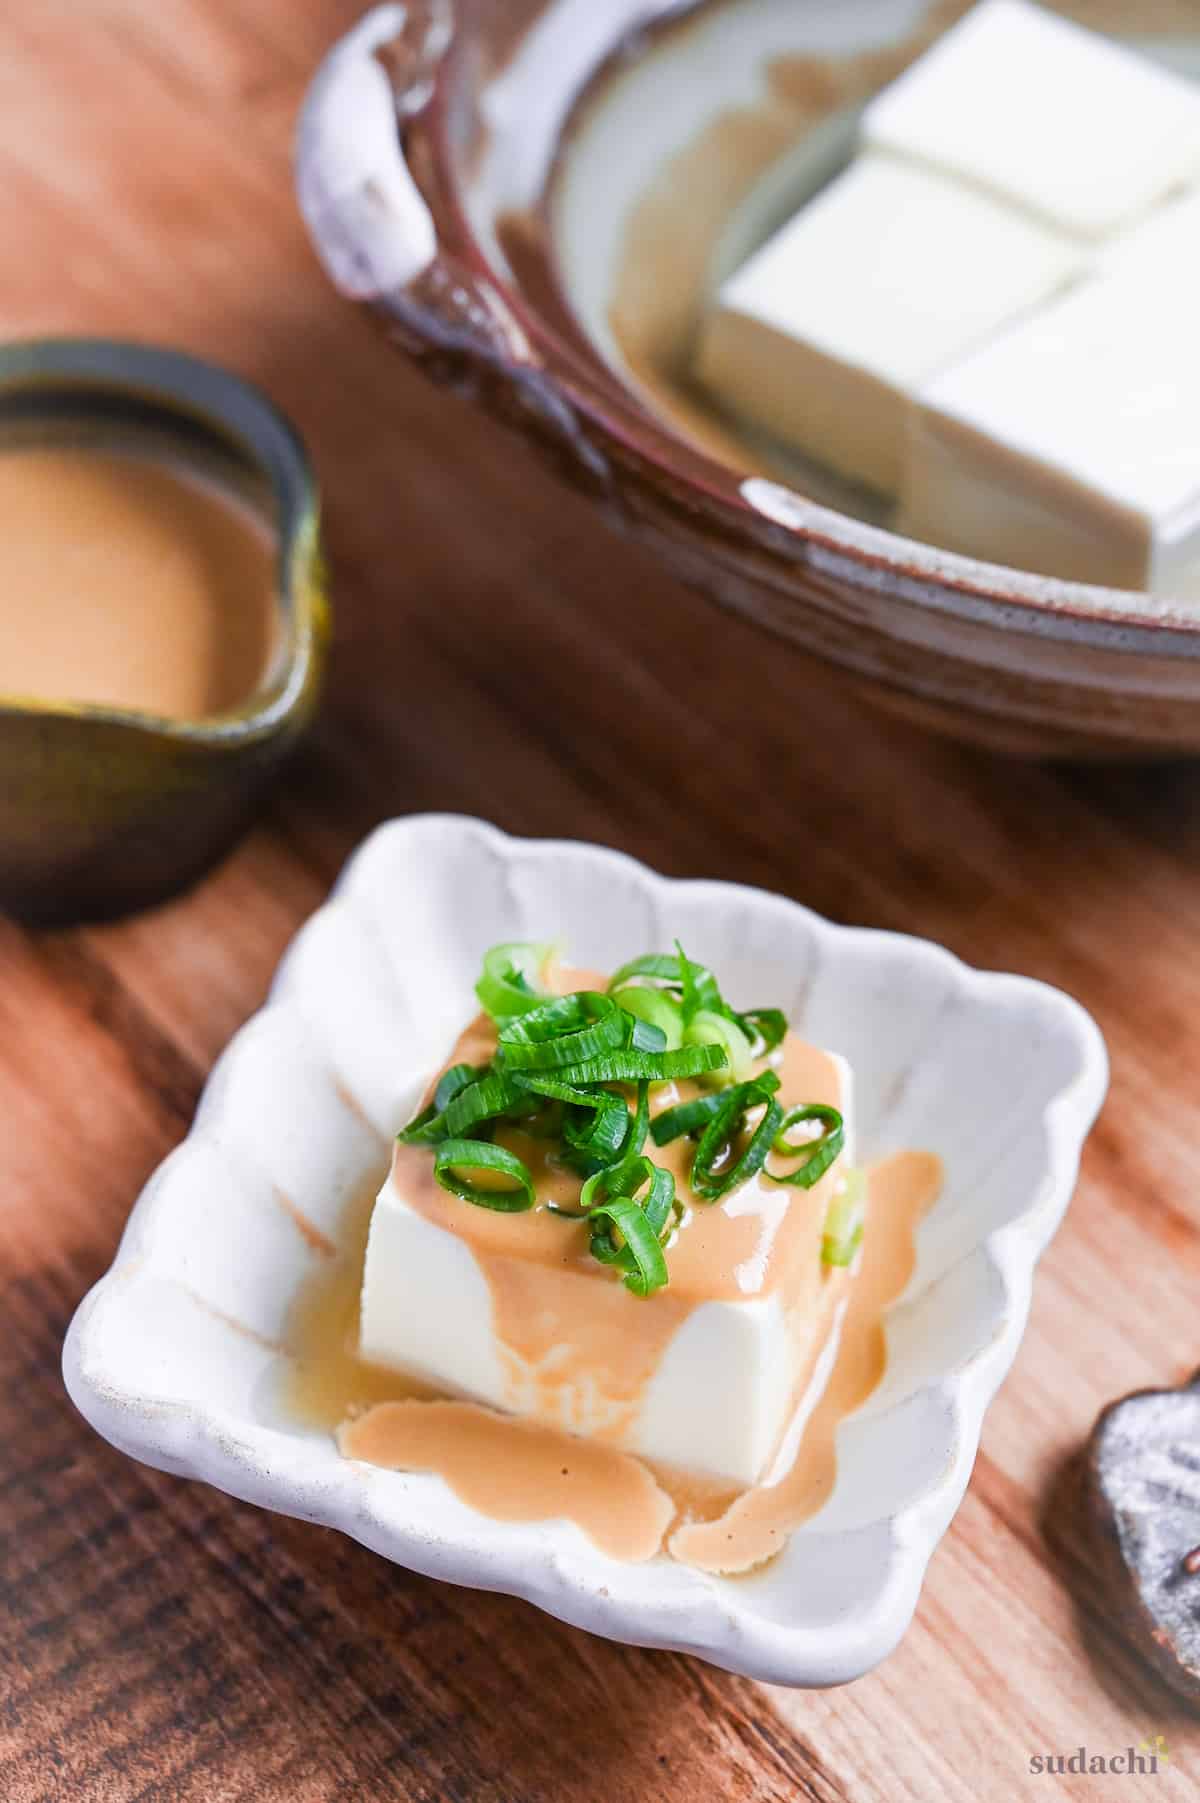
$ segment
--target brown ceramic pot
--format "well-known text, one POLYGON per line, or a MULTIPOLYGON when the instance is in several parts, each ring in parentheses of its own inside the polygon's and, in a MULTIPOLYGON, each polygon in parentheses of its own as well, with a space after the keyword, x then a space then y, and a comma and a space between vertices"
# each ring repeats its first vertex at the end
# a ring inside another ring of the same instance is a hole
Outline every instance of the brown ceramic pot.
MULTIPOLYGON (((652 545, 675 575, 801 649, 878 703, 965 739, 1021 754, 1150 758, 1200 749, 1200 606, 1000 568, 909 541, 801 483, 747 470, 654 403, 608 330, 633 224, 703 141, 736 140, 735 162, 713 172, 719 203, 731 210, 766 182, 791 130, 836 128, 843 112, 889 78, 962 8, 961 0, 942 0, 914 25, 910 0, 710 0, 684 7, 631 0, 414 0, 375 8, 330 54, 312 86, 298 132, 297 177, 301 206, 325 266, 342 293, 371 307, 397 346, 436 379, 454 385, 520 432, 620 530, 652 545)), ((1113 0, 1075 0, 1076 17, 1117 30, 1124 16, 1113 0)), ((1149 0, 1150 9, 1179 42, 1179 0, 1149 0)), ((1153 33, 1156 17, 1139 16, 1139 34, 1153 33)))

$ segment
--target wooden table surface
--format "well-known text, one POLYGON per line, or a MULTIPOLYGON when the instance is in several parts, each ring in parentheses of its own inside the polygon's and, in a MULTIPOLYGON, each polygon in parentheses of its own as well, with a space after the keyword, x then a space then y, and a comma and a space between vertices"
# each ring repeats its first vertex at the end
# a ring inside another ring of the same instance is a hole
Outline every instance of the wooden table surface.
POLYGON ((1200 777, 1190 765, 1122 773, 1010 766, 876 719, 751 630, 677 589, 456 400, 427 388, 330 292, 309 251, 290 196, 289 139, 303 82, 358 0, 41 0, 0 14, 0 292, 7 334, 84 330, 154 336, 218 357, 265 384, 308 434, 324 487, 339 626, 323 722, 256 831, 197 892, 159 912, 112 927, 42 937, 0 924, 0 1798, 141 1800, 511 1799, 579 1803, 688 1799, 1178 1799, 1200 1795, 1200 1730, 1114 1632, 1080 1528, 1070 1462, 1105 1399, 1200 1364, 1200 957, 1200 777), (1094 1011, 1109 1039, 1115 1076, 1069 1219, 1042 1268, 1022 1355, 990 1416, 968 1498, 933 1563, 914 1624, 899 1652, 869 1678, 827 1695, 771 1692, 686 1659, 617 1648, 556 1624, 521 1603, 412 1578, 344 1539, 138 1467, 94 1438, 65 1400, 58 1353, 72 1308, 107 1264, 139 1185, 186 1129, 206 1073, 231 1032, 259 1005, 280 952, 362 834, 386 816, 429 807, 472 811, 523 833, 579 835, 620 846, 668 870, 762 883, 842 919, 929 934, 981 965, 1010 967, 1065 986, 1094 1011), (1154 1733, 1170 1743, 1169 1769, 1135 1779, 1054 1779, 1029 1771, 1036 1753, 1115 1752, 1154 1733))

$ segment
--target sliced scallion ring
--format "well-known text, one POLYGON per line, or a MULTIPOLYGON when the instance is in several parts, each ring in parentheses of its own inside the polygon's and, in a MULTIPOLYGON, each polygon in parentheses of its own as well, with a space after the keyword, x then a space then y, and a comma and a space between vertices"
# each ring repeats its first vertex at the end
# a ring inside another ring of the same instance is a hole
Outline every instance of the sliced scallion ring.
POLYGON ((846 1171, 840 1187, 830 1203, 824 1222, 821 1253, 823 1264, 836 1267, 845 1267, 852 1264, 863 1238, 866 1223, 867 1185, 866 1172, 861 1168, 852 1168, 846 1171))
POLYGON ((772 1149, 777 1156, 801 1160, 795 1169, 783 1174, 765 1173, 773 1182, 807 1188, 813 1187, 835 1161, 844 1148, 845 1136, 843 1117, 837 1109, 823 1104, 808 1104, 789 1109, 782 1119, 772 1149), (822 1132, 798 1143, 788 1137, 794 1128, 811 1122, 820 1123, 822 1132))
POLYGON ((498 1025, 510 1019, 539 1007, 546 1000, 546 993, 538 985, 545 964, 555 951, 554 945, 522 942, 510 942, 495 945, 485 954, 482 973, 475 987, 481 1006, 498 1025))
POLYGON ((563 1139, 572 1150, 598 1165, 606 1164, 621 1153, 627 1139, 630 1123, 629 1111, 623 1098, 603 1089, 584 1089, 561 1079, 556 1073, 518 1072, 513 1074, 515 1083, 524 1091, 554 1100, 564 1105, 563 1139))
POLYGON ((617 1193, 611 1172, 602 1172, 587 1181, 581 1199, 592 1225, 591 1252, 599 1262, 622 1267, 627 1285, 641 1296, 663 1286, 669 1281, 659 1239, 670 1218, 674 1201, 674 1179, 670 1172, 641 1157, 625 1167, 620 1179, 621 1193, 617 1193), (649 1185, 645 1203, 635 1200, 637 1190, 649 1185))
POLYGON ((679 940, 675 941, 679 965, 681 986, 681 1005, 685 1031, 701 1012, 717 1012, 724 1006, 714 974, 706 967, 695 963, 687 957, 679 940))
POLYGON ((655 1053, 642 1052, 629 1048, 610 1052, 579 1065, 567 1067, 561 1074, 570 1082, 581 1085, 614 1082, 632 1082, 644 1079, 658 1083, 672 1078, 693 1077, 722 1067, 726 1056, 723 1048, 708 1044, 655 1053))
POLYGON ((451 1194, 476 1205, 500 1212, 523 1212, 533 1208, 535 1201, 535 1190, 529 1170, 520 1158, 506 1149, 486 1141, 450 1139, 437 1146, 433 1173, 438 1183, 451 1194), (468 1170, 476 1170, 509 1180, 505 1186, 479 1184, 460 1174, 468 1170))
POLYGON ((510 1073, 493 1067, 486 1076, 460 1090, 449 1104, 443 1117, 445 1131, 441 1137, 460 1138, 483 1122, 505 1115, 516 1106, 526 1104, 529 1098, 510 1073))
POLYGON ((499 1047, 505 1067, 511 1070, 554 1070, 586 1061, 624 1045, 630 1033, 630 1017, 607 995, 583 991, 550 1001, 504 1024, 499 1030, 499 1047))
MULTIPOLYGON (((580 1196, 580 1206, 588 1213, 612 1195, 624 1193, 621 1188, 622 1177, 614 1178, 613 1167, 606 1167, 592 1174, 584 1182, 580 1196)), ((622 1175, 633 1181, 633 1187, 639 1181, 645 1181, 642 1174, 635 1175, 631 1169, 622 1175)))
POLYGON ((678 987, 681 981, 681 977, 678 957, 673 954, 646 954, 630 961, 621 967, 610 980, 608 988, 610 994, 637 981, 644 981, 678 987))
POLYGON ((430 1145, 445 1137, 445 1126, 443 1116, 431 1101, 395 1136, 399 1144, 423 1144, 430 1145))
POLYGON ((587 1160, 605 1164, 619 1155, 628 1133, 630 1118, 627 1106, 623 1099, 606 1091, 587 1096, 586 1106, 593 1111, 590 1119, 571 1119, 570 1110, 564 1127, 564 1139, 571 1150, 587 1160))
POLYGON ((747 1181, 762 1169, 784 1116, 782 1108, 772 1097, 779 1081, 771 1071, 761 1077, 729 1088, 722 1094, 721 1105, 711 1117, 701 1137, 693 1160, 690 1185, 697 1198, 705 1202, 714 1202, 747 1181), (719 1159, 728 1153, 743 1126, 747 1113, 765 1104, 765 1110, 748 1143, 734 1164, 728 1169, 718 1173, 715 1167, 719 1159))
POLYGON ((675 1178, 669 1170, 655 1165, 652 1169, 652 1176, 649 1191, 641 1201, 647 1219, 661 1241, 666 1238, 668 1228, 673 1222, 676 1201, 675 1178))
POLYGON ((661 988, 629 985, 619 990, 610 992, 618 1005, 637 1020, 656 1027, 663 1036, 663 1049, 677 1049, 682 1044, 683 1028, 682 1015, 679 1003, 661 988))
POLYGON ((674 1180, 670 1172, 656 1165, 647 1157, 639 1155, 597 1172, 586 1180, 580 1195, 580 1205, 589 1210, 599 1206, 606 1199, 615 1195, 635 1196, 638 1190, 649 1183, 652 1193, 657 1179, 666 1179, 673 1194, 674 1180))
POLYGON ((590 1092, 564 1079, 559 1072, 530 1070, 510 1072, 513 1084, 519 1091, 557 1100, 563 1103, 594 1110, 599 1108, 605 1100, 616 1100, 606 1092, 596 1093, 590 1092))
POLYGON ((747 1081, 753 1074, 754 1058, 752 1042, 735 1020, 714 1010, 700 1009, 695 1012, 683 1035, 684 1044, 714 1044, 724 1047, 727 1055, 727 1065, 735 1081, 747 1081))
MULTIPOLYGON (((607 1221, 610 1231, 614 1228, 620 1232, 625 1242, 621 1252, 628 1255, 631 1268, 625 1269, 623 1282, 636 1296, 645 1297, 668 1285, 669 1279, 667 1264, 659 1239, 644 1210, 635 1202, 622 1197, 612 1199, 593 1212, 591 1219, 598 1224, 607 1221)), ((599 1233, 593 1235, 592 1252, 596 1255, 598 1241, 603 1242, 607 1235, 599 1233)))
MULTIPOLYGON (((749 1042, 751 1060, 763 1057, 781 1043, 787 1033, 787 1019, 781 1010, 762 1008, 739 1013, 724 1000, 712 971, 689 958, 678 940, 674 954, 648 954, 627 963, 613 977, 608 988, 630 1012, 640 1011, 642 1018, 653 1018, 666 1028, 667 1015, 651 1012, 659 1003, 678 1006, 680 1022, 686 1029, 701 1012, 720 1016, 749 1042), (648 999, 638 1011, 630 997, 637 995, 648 999)), ((735 1069, 742 1062, 734 1058, 735 1069)))
POLYGON ((626 1135, 619 1149, 621 1166, 627 1164, 641 1155, 649 1126, 649 1080, 642 1079, 638 1083, 635 1111, 630 1119, 626 1135))
MULTIPOLYGON (((653 1119, 650 1130, 656 1144, 662 1146, 686 1134, 702 1133, 716 1114, 723 1108, 731 1092, 726 1089, 678 1104, 664 1111, 653 1119)), ((758 1100, 764 1100, 779 1088, 779 1078, 773 1071, 763 1071, 748 1085, 758 1091, 758 1100)))
POLYGON ((765 1008, 745 1011, 737 1017, 738 1025, 752 1042, 754 1058, 760 1058, 772 1051, 785 1040, 788 1029, 787 1017, 781 1010, 765 1008))
POLYGON ((630 961, 615 974, 609 985, 609 994, 635 986, 648 988, 651 994, 678 990, 682 1021, 685 1026, 695 1011, 701 1008, 717 1008, 721 1006, 720 991, 712 972, 706 967, 690 961, 676 941, 676 952, 672 954, 648 954, 630 961))
POLYGON ((650 1052, 660 1052, 667 1049, 668 1041, 666 1031, 655 1023, 630 1014, 628 1010, 622 1009, 629 1024, 626 1040, 626 1044, 631 1049, 650 1052))
POLYGON ((432 1144, 447 1137, 445 1113, 451 1102, 487 1072, 488 1066, 474 1066, 461 1062, 446 1070, 438 1080, 433 1099, 396 1138, 402 1144, 432 1144))
POLYGON ((452 1066, 442 1074, 435 1089, 433 1105, 437 1112, 443 1112, 459 1093, 486 1073, 488 1065, 473 1066, 464 1062, 452 1066))
POLYGON ((684 1135, 701 1131, 723 1104, 723 1092, 717 1091, 667 1108, 653 1118, 650 1124, 650 1133, 656 1145, 661 1147, 684 1135))

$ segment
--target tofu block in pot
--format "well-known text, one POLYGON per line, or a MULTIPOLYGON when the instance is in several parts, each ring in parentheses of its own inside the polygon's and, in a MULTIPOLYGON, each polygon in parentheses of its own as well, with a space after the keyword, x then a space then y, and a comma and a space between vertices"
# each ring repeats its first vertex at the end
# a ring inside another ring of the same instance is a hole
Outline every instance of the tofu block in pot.
POLYGON ((1138 53, 1024 0, 984 0, 866 108, 861 129, 866 147, 910 158, 1028 210, 1064 232, 1095 242, 1129 226, 1176 187, 1200 177, 1200 88, 1138 53))
POLYGON ((1164 234, 1150 255, 1128 257, 934 379, 918 397, 899 524, 909 536, 999 563, 1107 586, 1195 595, 1200 589, 1200 369, 1195 330, 1200 311, 1200 208, 1180 209, 1178 257, 1164 234))
POLYGON ((900 487, 909 395, 1011 319, 1046 298, 1081 273, 1085 258, 1076 243, 1001 203, 929 171, 882 154, 859 158, 740 268, 722 289, 702 329, 696 368, 701 383, 727 408, 829 466, 886 494, 900 487))
MULTIPOLYGON (((844 1061, 818 1054, 824 1070, 835 1073, 828 1096, 847 1119, 847 1152, 810 1191, 755 1178, 716 1204, 692 1205, 669 1250, 670 1286, 650 1297, 638 1298, 587 1252, 586 1227, 541 1210, 506 1215, 463 1202, 435 1186, 428 1149, 401 1146, 373 1210, 362 1293, 361 1352, 371 1361, 409 1373, 447 1392, 608 1442, 622 1449, 737 1485, 752 1485, 768 1467, 838 1322, 853 1274, 821 1265, 821 1236, 827 1209, 850 1159, 850 1073, 844 1061)), ((690 1141, 653 1152, 659 1163, 690 1158, 690 1141)))

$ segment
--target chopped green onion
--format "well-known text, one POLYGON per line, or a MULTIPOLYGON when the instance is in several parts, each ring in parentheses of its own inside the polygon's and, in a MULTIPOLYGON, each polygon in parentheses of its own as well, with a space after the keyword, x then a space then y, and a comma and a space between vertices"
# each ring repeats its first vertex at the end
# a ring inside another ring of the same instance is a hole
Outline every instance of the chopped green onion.
POLYGON ((548 959, 556 949, 550 944, 512 942, 495 945, 484 956, 482 973, 475 987, 477 996, 483 1008, 498 1025, 541 1005, 547 994, 535 985, 548 959))
POLYGON ((640 1021, 657 1027, 663 1035, 663 1046, 667 1049, 677 1049, 682 1044, 683 1032, 682 1014, 678 1002, 662 990, 643 986, 637 987, 630 985, 614 992, 610 989, 613 999, 620 1007, 640 1021))
POLYGON ((670 1171, 662 1167, 652 1166, 652 1177, 649 1192, 642 1202, 647 1219, 661 1241, 666 1238, 668 1228, 674 1224, 676 1209, 675 1179, 670 1171))
POLYGON ((866 1172, 861 1168, 851 1168, 845 1172, 841 1185, 828 1207, 824 1224, 821 1253, 823 1264, 845 1268, 853 1262, 863 1238, 866 1220, 867 1190, 866 1172))
MULTIPOLYGON (((639 1203, 659 1240, 666 1239, 668 1227, 673 1224, 676 1212, 675 1180, 672 1173, 642 1155, 622 1162, 621 1166, 596 1173, 585 1183, 580 1199, 581 1205, 590 1213, 603 1206, 608 1199, 620 1195, 637 1201, 637 1192, 648 1185, 646 1197, 639 1203)), ((593 1244, 593 1253, 601 1262, 629 1264, 623 1249, 608 1235, 601 1237, 600 1245, 593 1244)))
POLYGON ((611 994, 640 978, 676 987, 680 986, 681 979, 678 956, 666 954, 647 954, 632 960, 620 968, 610 980, 608 989, 611 994))
POLYGON ((711 971, 706 967, 694 963, 687 957, 679 940, 675 941, 680 973, 682 1015, 686 1031, 700 1012, 716 1012, 723 1006, 718 985, 711 971))
POLYGON ((660 1052, 667 1048, 667 1033, 655 1023, 647 1021, 630 1014, 628 1010, 622 1010, 628 1022, 626 1044, 631 1049, 649 1052, 660 1052))
POLYGON ((566 1106, 562 1137, 574 1153, 581 1154, 588 1169, 605 1164, 622 1152, 628 1137, 631 1117, 623 1098, 605 1090, 585 1090, 551 1073, 516 1072, 513 1079, 522 1090, 555 1100, 566 1106), (586 1123, 579 1120, 581 1115, 587 1116, 586 1123))
POLYGON ((677 1078, 698 1076, 721 1067, 726 1057, 723 1048, 708 1044, 655 1053, 641 1052, 631 1048, 613 1051, 578 1065, 567 1067, 561 1074, 570 1082, 581 1085, 614 1082, 631 1082, 644 1079, 654 1082, 677 1078))
POLYGON ((620 969, 610 981, 609 994, 623 990, 635 984, 661 986, 649 988, 649 994, 660 993, 662 989, 679 991, 682 1022, 685 1026, 698 1008, 719 1008, 721 1004, 720 991, 712 973, 707 967, 691 962, 676 941, 676 954, 648 954, 630 961, 620 969))
POLYGON ((580 1202, 588 1208, 588 1218, 592 1225, 591 1250, 599 1262, 622 1267, 627 1285, 641 1296, 665 1285, 669 1278, 659 1239, 670 1218, 674 1201, 673 1174, 643 1158, 628 1165, 621 1180, 622 1193, 615 1192, 610 1171, 595 1174, 584 1187, 580 1202), (635 1192, 648 1182, 649 1190, 644 1205, 634 1200, 635 1192), (606 1199, 596 1202, 595 1196, 604 1191, 606 1199))
POLYGON ((728 1066, 736 1082, 748 1080, 753 1073, 754 1060, 752 1042, 735 1020, 713 1010, 701 1009, 695 1012, 683 1035, 685 1044, 711 1043, 725 1047, 728 1066))
POLYGON ((638 1085, 637 1103, 634 1114, 625 1116, 624 1131, 620 1143, 606 1156, 582 1156, 578 1153, 567 1153, 567 1161, 585 1177, 591 1177, 603 1172, 613 1193, 622 1190, 621 1178, 625 1170, 640 1157, 647 1133, 649 1119, 648 1098, 649 1082, 643 1079, 638 1085))
MULTIPOLYGON (((612 1172, 608 1169, 602 1169, 589 1176, 584 1183, 580 1196, 580 1204, 589 1220, 593 1210, 616 1195, 625 1193, 610 1181, 612 1172)), ((607 1258, 600 1251, 594 1254, 604 1262, 615 1262, 619 1256, 619 1247, 612 1247, 607 1258)), ((645 1177, 631 1173, 626 1174, 635 1183, 645 1181, 645 1177)))
POLYGON ((443 1073, 437 1084, 433 1099, 396 1138, 403 1144, 434 1144, 447 1136, 445 1112, 453 1100, 477 1081, 489 1069, 487 1065, 476 1067, 463 1062, 451 1067, 443 1073))
MULTIPOLYGON (((669 1284, 668 1268, 659 1239, 642 1208, 637 1203, 624 1198, 614 1198, 592 1213, 592 1220, 605 1219, 622 1234, 625 1244, 621 1251, 628 1254, 631 1268, 625 1270, 623 1282, 636 1296, 645 1297, 669 1284)), ((597 1246, 611 1236, 597 1232, 590 1241, 593 1255, 597 1255, 597 1246)))
POLYGON ((627 1106, 623 1098, 601 1091, 598 1096, 589 1096, 585 1105, 592 1110, 591 1121, 584 1123, 568 1115, 564 1128, 564 1138, 568 1147, 588 1161, 605 1163, 619 1154, 628 1134, 630 1118, 627 1106))
POLYGON ((474 1204, 500 1212, 523 1212, 535 1206, 535 1191, 530 1172, 521 1159, 506 1149, 486 1141, 451 1139, 438 1146, 435 1156, 434 1173, 437 1182, 450 1193, 474 1204), (494 1187, 477 1184, 459 1175, 460 1171, 472 1169, 491 1172, 511 1180, 508 1187, 494 1187))
POLYGON ((763 1166, 784 1116, 782 1108, 772 1098, 778 1079, 771 1086, 760 1078, 730 1088, 723 1093, 721 1106, 712 1116, 701 1138, 694 1157, 690 1181, 693 1192, 701 1201, 714 1202, 753 1177, 763 1166), (730 1169, 718 1173, 715 1167, 720 1158, 728 1154, 750 1111, 765 1104, 765 1111, 748 1144, 730 1169))
POLYGON ((626 1135, 619 1149, 622 1167, 641 1155, 649 1125, 649 1082, 645 1079, 638 1081, 636 1108, 630 1120, 626 1135))
POLYGON ((493 1068, 489 1074, 460 1091, 452 1100, 444 1114, 444 1132, 440 1137, 460 1138, 481 1123, 505 1115, 516 1105, 527 1101, 527 1095, 516 1082, 513 1074, 493 1068))
POLYGON ((610 997, 589 991, 557 998, 505 1023, 499 1030, 499 1045, 504 1065, 510 1069, 545 1070, 578 1064, 625 1044, 630 1033, 630 1019, 610 997))
POLYGON ((444 1119, 432 1101, 416 1115, 396 1136, 398 1144, 432 1144, 445 1136, 444 1119))
POLYGON ((738 1017, 738 1024, 753 1044, 753 1056, 757 1058, 763 1057, 781 1044, 787 1035, 788 1024, 786 1015, 779 1009, 756 1009, 746 1011, 738 1017))
POLYGON ((723 1104, 724 1092, 717 1091, 673 1106, 656 1115, 650 1125, 650 1131, 656 1145, 661 1147, 684 1135, 700 1132, 723 1104))
POLYGON ((441 1075, 429 1102, 397 1137, 431 1147, 438 1184, 471 1203, 505 1212, 525 1211, 537 1204, 533 1177, 522 1159, 494 1138, 500 1122, 521 1123, 529 1133, 557 1142, 550 1161, 573 1168, 584 1178, 578 1210, 547 1198, 546 1211, 589 1223, 592 1254, 619 1271, 632 1291, 645 1296, 668 1282, 662 1248, 681 1212, 673 1174, 645 1155, 647 1140, 661 1146, 686 1133, 698 1137, 692 1168, 692 1185, 700 1200, 714 1201, 760 1170, 771 1146, 800 1166, 785 1182, 811 1182, 841 1148, 828 1152, 833 1127, 810 1147, 782 1143, 784 1126, 813 1116, 785 1115, 774 1096, 780 1080, 770 1069, 753 1076, 755 1062, 781 1042, 788 1025, 779 1009, 757 1009, 741 1015, 726 1003, 711 969, 690 959, 676 940, 674 954, 650 954, 631 961, 613 976, 606 993, 547 994, 542 971, 554 948, 546 944, 504 943, 488 950, 476 988, 481 1003, 497 1026, 498 1051, 487 1065, 455 1064, 441 1075), (677 1078, 705 1079, 716 1071, 723 1087, 649 1118, 649 1085, 677 1078), (617 1087, 637 1084, 636 1104, 617 1087), (758 1109, 761 1117, 750 1132, 749 1116, 758 1109))
POLYGON ((795 1185, 806 1189, 813 1187, 835 1161, 844 1148, 845 1136, 843 1116, 836 1108, 821 1104, 810 1104, 790 1109, 783 1118, 774 1141, 773 1150, 778 1155, 802 1160, 795 1169, 785 1174, 766 1173, 775 1183, 795 1185), (823 1132, 797 1144, 788 1137, 792 1129, 807 1122, 821 1122, 823 1132))
MULTIPOLYGON (((648 954, 630 961, 615 974, 609 985, 609 994, 620 992, 620 1005, 634 1012, 629 998, 632 993, 674 1001, 671 991, 678 991, 678 1005, 683 1026, 689 1026, 700 1011, 720 1016, 738 1030, 751 1044, 753 1058, 763 1057, 782 1042, 787 1032, 787 1018, 780 1009, 759 1008, 740 1013, 724 1001, 712 970, 689 959, 678 940, 675 954, 648 954)), ((658 1018, 644 1014, 642 1018, 658 1018)))
POLYGON ((438 1082, 434 1095, 433 1106, 438 1113, 443 1112, 460 1092, 486 1073, 488 1065, 475 1066, 465 1063, 459 1063, 446 1070, 438 1082))
POLYGON ((589 1210, 600 1205, 605 1198, 615 1195, 635 1196, 640 1188, 649 1183, 651 1199, 655 1199, 655 1214, 661 1213, 660 1225, 665 1221, 674 1187, 674 1179, 671 1173, 644 1156, 637 1156, 595 1173, 584 1183, 580 1198, 581 1206, 589 1210), (658 1200, 665 1186, 669 1193, 666 1208, 660 1211, 658 1200))
MULTIPOLYGON (((666 1109, 653 1119, 650 1130, 656 1144, 662 1146, 686 1134, 701 1133, 725 1103, 729 1093, 727 1089, 701 1096, 666 1109)), ((780 1080, 774 1071, 763 1071, 751 1081, 760 1092, 763 1100, 778 1089, 780 1080)))
POLYGON ((516 1071, 511 1073, 512 1081, 519 1091, 534 1094, 575 1106, 597 1110, 605 1101, 618 1100, 607 1093, 591 1093, 566 1080, 558 1072, 536 1071, 516 1071))
POLYGON ((628 1109, 623 1099, 606 1091, 587 1091, 548 1075, 537 1073, 515 1073, 516 1080, 524 1089, 556 1100, 566 1105, 562 1134, 568 1146, 590 1159, 605 1161, 619 1152, 626 1138, 629 1122, 628 1109))

